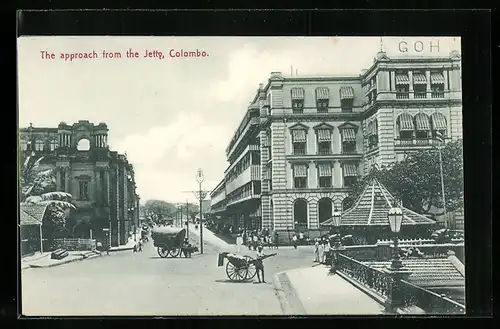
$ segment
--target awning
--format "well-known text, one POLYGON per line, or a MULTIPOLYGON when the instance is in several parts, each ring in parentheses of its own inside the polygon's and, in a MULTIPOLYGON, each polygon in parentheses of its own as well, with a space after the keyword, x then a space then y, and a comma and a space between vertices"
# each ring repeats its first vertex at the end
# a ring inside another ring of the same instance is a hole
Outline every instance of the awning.
POLYGON ((318 137, 318 141, 321 142, 330 142, 331 140, 331 134, 330 130, 326 129, 321 129, 317 131, 318 137))
POLYGON ((426 84, 427 82, 426 75, 420 72, 414 72, 413 75, 413 83, 416 84, 426 84))
POLYGON ((292 100, 303 100, 304 98, 305 93, 303 88, 292 88, 291 91, 292 100))
POLYGON ((307 177, 307 166, 305 165, 295 165, 294 168, 294 177, 307 177))
POLYGON ((342 129, 342 134, 343 140, 344 142, 349 141, 355 141, 356 139, 355 133, 354 129, 350 128, 344 128, 346 129, 342 129))
POLYGON ((301 129, 295 129, 297 130, 292 130, 292 142, 294 143, 299 142, 306 142, 306 131, 301 129))
POLYGON ((345 177, 350 177, 357 176, 357 170, 355 165, 353 164, 343 164, 343 173, 345 177))
POLYGON ((319 169, 319 176, 322 177, 330 177, 332 174, 331 165, 329 164, 319 164, 318 171, 319 169))
POLYGON ((347 87, 345 86, 340 88, 340 96, 341 100, 348 99, 353 99, 354 97, 354 91, 352 87, 347 87))
POLYGON ((431 84, 444 84, 444 76, 440 73, 431 73, 430 77, 431 81, 431 84))
POLYGON ((316 88, 316 100, 329 100, 329 89, 326 87, 320 87, 316 88))
POLYGON ((409 85, 410 81, 409 82, 409 78, 407 74, 396 74, 395 79, 395 83, 398 85, 409 85))
POLYGON ((430 123, 429 119, 426 115, 422 114, 417 114, 415 118, 416 124, 416 130, 421 131, 426 131, 430 130, 430 123))
POLYGON ((432 113, 431 119, 433 130, 446 130, 447 128, 446 118, 440 113, 434 113, 433 115, 432 113))
POLYGON ((413 131, 414 129, 413 120, 412 116, 406 113, 403 113, 398 117, 399 121, 399 131, 413 131))

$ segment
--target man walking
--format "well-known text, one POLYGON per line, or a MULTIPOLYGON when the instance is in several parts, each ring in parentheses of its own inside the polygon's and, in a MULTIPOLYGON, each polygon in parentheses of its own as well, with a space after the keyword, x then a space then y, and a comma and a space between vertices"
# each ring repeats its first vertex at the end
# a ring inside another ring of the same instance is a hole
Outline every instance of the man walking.
POLYGON ((255 262, 256 271, 258 279, 258 283, 266 283, 265 281, 264 274, 264 270, 263 259, 265 255, 263 251, 263 247, 262 246, 258 246, 258 249, 256 263, 255 262), (261 278, 261 274, 262 276, 262 281, 261 278))

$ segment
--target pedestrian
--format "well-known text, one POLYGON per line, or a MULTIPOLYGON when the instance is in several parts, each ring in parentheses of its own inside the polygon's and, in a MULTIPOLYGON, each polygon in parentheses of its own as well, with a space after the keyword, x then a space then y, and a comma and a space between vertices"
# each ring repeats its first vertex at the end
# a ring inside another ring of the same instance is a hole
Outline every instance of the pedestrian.
POLYGON ((330 246, 328 241, 325 239, 323 239, 323 250, 324 248, 323 254, 323 258, 321 259, 321 263, 324 264, 326 264, 326 258, 330 250, 330 246))
POLYGON ((319 257, 319 261, 322 265, 323 263, 325 253, 324 244, 324 240, 320 240, 322 241, 319 241, 318 250, 319 257))
POLYGON ((255 263, 256 271, 258 279, 258 283, 265 283, 264 272, 263 258, 265 255, 263 251, 263 247, 259 245, 258 249, 256 261, 255 263), (261 280, 261 276, 262 274, 262 278, 261 280))
POLYGON ((252 250, 252 237, 249 233, 249 235, 247 235, 246 241, 247 247, 250 249, 248 250, 252 250))
POLYGON ((318 262, 320 261, 319 256, 319 243, 318 239, 315 239, 314 250, 315 257, 314 258, 314 262, 318 262))
POLYGON ((242 234, 238 234, 236 240, 237 247, 237 251, 239 254, 241 250, 241 246, 243 243, 243 239, 241 235, 242 234))
POLYGON ((254 232, 254 234, 252 238, 253 249, 256 250, 257 250, 259 238, 257 235, 258 234, 254 232))
POLYGON ((299 234, 299 239, 300 245, 303 245, 304 243, 304 234, 305 233, 301 232, 299 234))
POLYGON ((294 249, 297 249, 297 236, 294 232, 294 234, 292 238, 292 242, 294 249))
POLYGON ((279 236, 278 232, 275 232, 274 235, 274 246, 277 250, 278 249, 279 243, 279 236))

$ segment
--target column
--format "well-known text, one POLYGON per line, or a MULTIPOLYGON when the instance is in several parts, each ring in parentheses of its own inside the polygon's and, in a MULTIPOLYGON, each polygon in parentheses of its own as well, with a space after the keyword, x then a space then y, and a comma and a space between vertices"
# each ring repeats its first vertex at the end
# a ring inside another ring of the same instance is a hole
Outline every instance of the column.
POLYGON ((450 71, 447 70, 443 70, 444 84, 444 90, 449 90, 448 80, 449 80, 448 76, 448 72, 450 71))
POLYGON ((415 98, 414 97, 413 91, 414 93, 413 84, 413 72, 411 71, 408 72, 409 82, 409 98, 411 99, 415 98))
POLYGON ((395 85, 395 71, 391 71, 390 74, 391 87, 390 91, 394 91, 396 90, 395 85))
POLYGON ((104 201, 107 206, 110 207, 110 194, 111 192, 109 178, 109 170, 107 167, 105 170, 104 168, 103 174, 105 175, 104 182, 105 184, 104 191, 103 195, 105 200, 104 201))
POLYGON ((59 166, 56 170, 56 190, 61 191, 63 190, 63 187, 61 185, 61 169, 59 166))
POLYGON ((100 206, 102 203, 102 187, 100 186, 101 181, 100 168, 96 168, 95 171, 95 185, 94 183, 95 189, 95 200, 98 206, 100 206))
MULTIPOLYGON (((70 180, 70 167, 66 167, 64 168, 65 178, 65 188, 64 188, 66 193, 68 193, 72 194, 70 180)), ((73 197, 75 197, 74 195, 73 197)))
POLYGON ((431 84, 430 71, 428 70, 425 71, 426 79, 426 91, 427 95, 426 96, 427 98, 431 98, 431 84))
POLYGON ((104 147, 108 147, 108 137, 106 134, 104 137, 104 147))
POLYGON ((318 188, 319 186, 319 182, 317 170, 317 165, 315 162, 311 161, 308 164, 308 188, 318 188))

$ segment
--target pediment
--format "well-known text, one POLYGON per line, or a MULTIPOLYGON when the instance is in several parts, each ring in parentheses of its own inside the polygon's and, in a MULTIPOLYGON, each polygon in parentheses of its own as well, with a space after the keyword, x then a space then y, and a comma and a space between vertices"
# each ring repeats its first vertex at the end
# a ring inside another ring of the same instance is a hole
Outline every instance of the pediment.
POLYGON ((324 123, 321 123, 313 127, 313 129, 317 130, 321 130, 325 129, 329 130, 333 130, 334 128, 333 126, 327 123, 323 122, 324 123))
POLYGON ((309 126, 305 125, 301 123, 297 123, 289 127, 290 130, 299 129, 305 130, 309 130, 309 126))
POLYGON ((356 129, 360 128, 356 125, 349 122, 346 122, 341 125, 337 127, 340 129, 356 129))
POLYGON ((377 53, 377 54, 375 58, 378 61, 390 61, 390 59, 386 54, 385 52, 381 52, 377 53))

